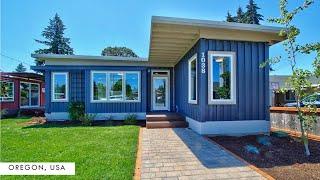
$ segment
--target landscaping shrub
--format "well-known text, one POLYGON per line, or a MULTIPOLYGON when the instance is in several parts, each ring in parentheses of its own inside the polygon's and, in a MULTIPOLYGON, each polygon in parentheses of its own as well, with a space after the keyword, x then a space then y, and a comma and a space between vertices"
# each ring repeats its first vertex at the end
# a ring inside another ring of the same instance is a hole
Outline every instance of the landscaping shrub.
POLYGON ((253 154, 259 154, 260 152, 258 148, 254 146, 249 144, 250 145, 246 145, 245 148, 246 151, 253 154))
POLYGON ((124 124, 130 125, 134 125, 137 124, 137 115, 135 114, 129 114, 125 117, 124 124))
POLYGON ((86 126, 90 126, 93 125, 93 122, 96 116, 96 114, 84 114, 81 118, 80 116, 80 120, 82 124, 86 126))
POLYGON ((257 136, 257 138, 256 138, 258 143, 265 146, 271 146, 270 137, 266 136, 257 136))
POLYGON ((74 102, 70 102, 68 108, 69 116, 70 120, 76 121, 80 121, 85 115, 85 107, 83 102, 76 101, 74 102))
POLYGON ((6 117, 7 113, 8 115, 8 110, 6 109, 1 109, 0 116, 1 119, 5 117, 6 117))

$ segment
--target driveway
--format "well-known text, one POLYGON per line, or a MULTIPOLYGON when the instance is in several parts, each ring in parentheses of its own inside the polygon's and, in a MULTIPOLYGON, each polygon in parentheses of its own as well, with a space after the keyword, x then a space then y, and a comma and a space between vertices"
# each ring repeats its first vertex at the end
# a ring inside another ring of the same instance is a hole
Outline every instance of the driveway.
POLYGON ((142 152, 141 159, 141 179, 223 179, 265 179, 264 177, 249 167, 243 162, 238 159, 215 144, 209 141, 203 137, 195 133, 191 130, 182 128, 178 128, 174 129, 142 129, 142 143, 141 148, 142 152))

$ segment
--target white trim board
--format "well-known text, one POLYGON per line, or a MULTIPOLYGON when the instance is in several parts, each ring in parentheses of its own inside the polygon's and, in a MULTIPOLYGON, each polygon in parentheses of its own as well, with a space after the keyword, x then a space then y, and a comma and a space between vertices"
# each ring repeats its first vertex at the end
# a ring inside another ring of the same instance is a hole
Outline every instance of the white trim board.
MULTIPOLYGON (((109 120, 107 119, 113 120, 124 120, 126 116, 130 114, 134 114, 137 115, 137 120, 145 120, 146 118, 146 112, 136 112, 138 113, 133 112, 131 113, 93 113, 91 114, 96 114, 95 120, 109 120), (110 118, 111 116, 111 119, 110 118)), ((49 113, 45 113, 45 115, 48 121, 62 121, 69 120, 69 113, 67 112, 53 112, 49 113)))
POLYGON ((186 117, 186 121, 189 123, 189 127, 193 130, 199 134, 212 135, 242 135, 247 134, 245 135, 252 134, 265 134, 270 132, 270 121, 262 120, 252 120, 230 121, 215 121, 199 122, 189 117, 186 117))

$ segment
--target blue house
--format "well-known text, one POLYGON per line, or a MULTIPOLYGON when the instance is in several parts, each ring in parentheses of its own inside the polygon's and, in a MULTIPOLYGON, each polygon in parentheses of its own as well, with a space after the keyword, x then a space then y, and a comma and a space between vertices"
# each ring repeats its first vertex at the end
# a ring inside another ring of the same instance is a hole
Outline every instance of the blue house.
POLYGON ((145 119, 149 113, 162 112, 174 112, 184 116, 189 125, 189 127, 200 134, 241 134, 268 133, 270 128, 269 117, 269 67, 259 68, 261 63, 268 59, 270 46, 284 39, 278 35, 282 28, 258 25, 176 18, 152 16, 149 52, 149 58, 136 58, 105 56, 64 55, 48 54, 32 54, 34 58, 45 61, 45 66, 33 66, 32 69, 43 71, 45 76, 46 98, 46 116, 48 120, 68 120, 68 103, 74 101, 83 101, 85 105, 85 113, 96 113, 96 120, 104 120, 111 116, 113 120, 122 119, 129 114, 136 114, 138 119, 145 119))

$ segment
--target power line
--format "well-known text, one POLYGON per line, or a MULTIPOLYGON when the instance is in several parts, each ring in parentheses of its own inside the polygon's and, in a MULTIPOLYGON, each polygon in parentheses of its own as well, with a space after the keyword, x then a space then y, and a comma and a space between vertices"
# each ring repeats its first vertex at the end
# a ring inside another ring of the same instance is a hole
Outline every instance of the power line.
POLYGON ((25 64, 25 65, 32 66, 31 64, 25 62, 11 57, 3 54, 1 52, 1 56, 14 61, 25 64))

